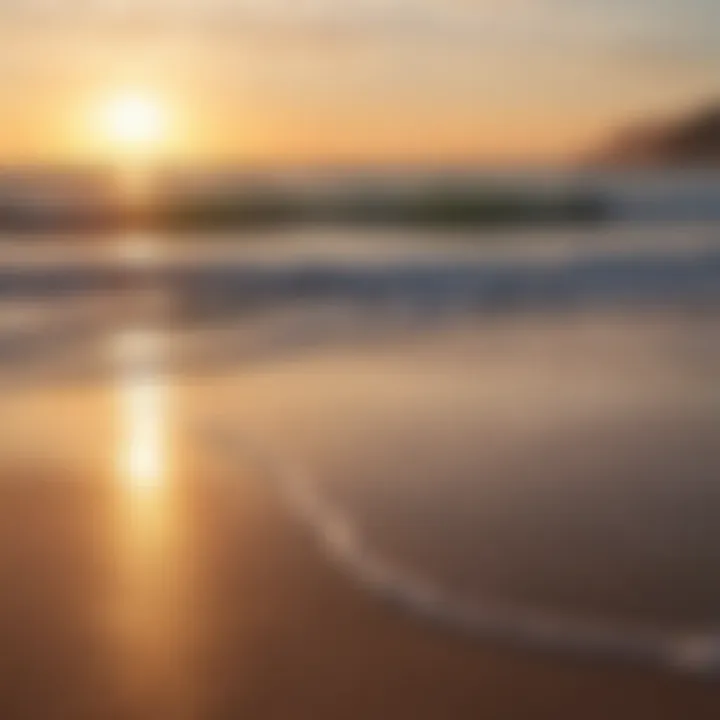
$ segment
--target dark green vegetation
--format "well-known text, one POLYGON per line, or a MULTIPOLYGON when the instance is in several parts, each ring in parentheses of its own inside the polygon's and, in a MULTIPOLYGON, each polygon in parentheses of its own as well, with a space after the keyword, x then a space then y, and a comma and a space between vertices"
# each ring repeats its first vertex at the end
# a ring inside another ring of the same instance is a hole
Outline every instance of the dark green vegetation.
POLYGON ((19 231, 84 231, 113 230, 138 227, 179 231, 247 229, 294 224, 452 228, 600 222, 609 215, 606 203, 599 194, 581 190, 505 185, 464 180, 442 182, 406 180, 399 182, 356 180, 284 183, 277 180, 243 180, 217 184, 209 188, 181 187, 160 182, 149 187, 145 196, 130 199, 104 184, 98 192, 93 182, 83 184, 58 181, 48 190, 40 177, 19 200, 15 191, 0 199, 0 229, 19 231))
POLYGON ((302 197, 280 191, 263 189, 220 198, 193 198, 180 203, 158 201, 143 219, 151 225, 173 229, 236 228, 302 223, 377 226, 479 227, 486 226, 565 223, 584 223, 600 221, 607 217, 605 202, 595 195, 580 192, 551 196, 531 192, 506 190, 496 191, 465 189, 438 189, 392 194, 368 191, 346 194, 342 197, 302 197))

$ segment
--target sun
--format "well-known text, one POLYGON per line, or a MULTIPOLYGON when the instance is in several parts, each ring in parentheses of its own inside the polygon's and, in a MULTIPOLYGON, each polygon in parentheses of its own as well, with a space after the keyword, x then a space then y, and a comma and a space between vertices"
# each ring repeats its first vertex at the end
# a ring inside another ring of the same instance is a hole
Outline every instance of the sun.
POLYGON ((107 100, 102 109, 101 118, 102 131, 108 143, 115 149, 124 153, 147 153, 159 149, 166 139, 168 131, 168 121, 167 112, 161 101, 149 94, 138 92, 125 92, 114 96, 107 100))

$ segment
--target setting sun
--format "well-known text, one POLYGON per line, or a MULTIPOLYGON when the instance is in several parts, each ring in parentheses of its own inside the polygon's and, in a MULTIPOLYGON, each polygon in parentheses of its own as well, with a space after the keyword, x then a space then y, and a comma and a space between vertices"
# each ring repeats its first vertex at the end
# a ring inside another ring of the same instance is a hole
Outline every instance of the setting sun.
POLYGON ((168 120, 166 110, 156 98, 138 93, 126 93, 110 99, 104 107, 102 115, 102 128, 107 141, 114 147, 124 152, 149 152, 159 147, 163 142, 167 133, 168 120))

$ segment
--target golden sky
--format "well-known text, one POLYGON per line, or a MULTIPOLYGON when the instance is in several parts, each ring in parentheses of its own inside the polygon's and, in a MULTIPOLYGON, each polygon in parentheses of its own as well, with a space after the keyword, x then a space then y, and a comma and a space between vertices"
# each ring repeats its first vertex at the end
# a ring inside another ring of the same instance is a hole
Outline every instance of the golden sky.
POLYGON ((264 161, 305 160, 461 160, 519 161, 567 157, 595 143, 614 126, 694 106, 716 93, 720 66, 720 4, 713 0, 301 0, 67 0, 4 0, 0 13, 0 71, 2 75, 0 161, 75 159, 109 156, 113 152, 97 118, 104 103, 125 92, 141 92, 161 106, 168 120, 161 153, 181 158, 264 161))

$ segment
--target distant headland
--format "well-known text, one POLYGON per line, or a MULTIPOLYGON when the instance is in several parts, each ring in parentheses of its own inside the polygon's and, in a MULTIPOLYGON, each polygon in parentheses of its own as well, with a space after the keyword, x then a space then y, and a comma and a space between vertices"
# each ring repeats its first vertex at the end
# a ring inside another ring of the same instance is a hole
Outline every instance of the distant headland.
POLYGON ((614 134, 610 141, 590 158, 592 163, 614 166, 677 167, 720 169, 720 99, 671 118, 637 123, 614 134))

